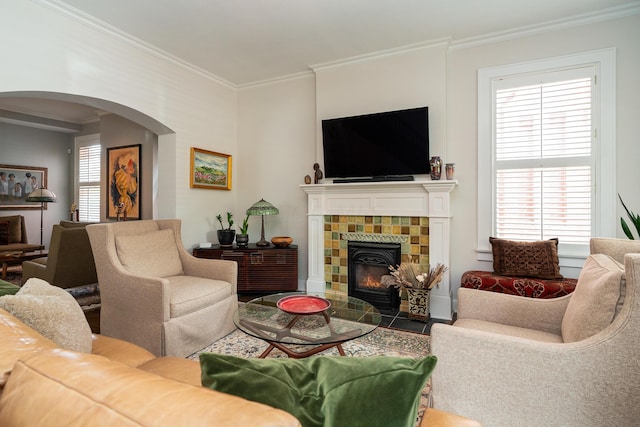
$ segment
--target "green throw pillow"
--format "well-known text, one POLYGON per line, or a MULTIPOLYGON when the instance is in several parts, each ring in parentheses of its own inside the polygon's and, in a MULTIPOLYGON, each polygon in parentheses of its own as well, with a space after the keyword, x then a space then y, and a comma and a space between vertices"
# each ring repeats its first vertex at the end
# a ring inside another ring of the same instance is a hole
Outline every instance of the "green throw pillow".
POLYGON ((204 352, 200 357, 203 386, 281 409, 293 415, 306 427, 350 427, 358 425, 367 426, 404 426, 411 427, 415 425, 421 393, 436 364, 436 356, 427 356, 421 359, 381 356, 359 358, 355 357, 323 356, 304 359, 248 359, 204 352))

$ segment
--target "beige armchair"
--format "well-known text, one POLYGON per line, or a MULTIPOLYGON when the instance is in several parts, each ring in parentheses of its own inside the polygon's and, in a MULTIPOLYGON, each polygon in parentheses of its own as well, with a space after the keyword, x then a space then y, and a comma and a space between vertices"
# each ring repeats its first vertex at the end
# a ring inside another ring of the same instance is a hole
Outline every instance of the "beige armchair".
POLYGON ((100 326, 101 334, 125 340, 142 346, 157 356, 171 356, 184 357, 201 349, 234 330, 232 317, 237 305, 237 264, 232 261, 215 260, 195 258, 183 248, 180 231, 181 220, 145 220, 88 225, 87 229, 94 255, 102 301, 100 326))
POLYGON ((438 357, 438 365, 432 376, 432 395, 435 408, 475 419, 487 426, 640 426, 640 308, 640 254, 626 254, 624 268, 612 258, 620 258, 621 251, 640 252, 640 243, 635 242, 635 247, 625 240, 600 239, 592 243, 592 252, 581 272, 576 289, 572 294, 554 299, 541 300, 464 288, 458 290, 458 318, 453 325, 435 324, 432 328, 432 353, 438 357))

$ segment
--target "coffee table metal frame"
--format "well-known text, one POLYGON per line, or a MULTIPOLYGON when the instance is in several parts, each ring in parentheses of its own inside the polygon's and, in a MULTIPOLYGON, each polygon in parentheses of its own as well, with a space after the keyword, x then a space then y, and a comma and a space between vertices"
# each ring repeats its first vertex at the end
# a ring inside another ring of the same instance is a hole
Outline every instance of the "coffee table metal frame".
POLYGON ((308 294, 299 293, 285 293, 265 296, 254 299, 246 303, 245 307, 239 307, 234 316, 234 322, 239 329, 248 334, 263 340, 269 344, 267 348, 258 358, 266 358, 274 348, 281 350, 291 358, 304 358, 335 347, 341 356, 346 356, 341 344, 348 341, 365 335, 376 329, 380 322, 380 314, 376 308, 367 302, 351 297, 329 298, 332 306, 318 314, 290 314, 279 309, 276 305, 278 300, 287 296, 308 294), (316 316, 313 323, 328 328, 328 334, 317 336, 294 331, 294 327, 304 322, 305 318, 316 316), (353 323, 354 328, 338 332, 332 319, 343 319, 353 323), (289 316, 282 318, 286 322, 272 324, 264 321, 265 314, 269 316, 289 316), (249 314, 252 308, 257 309, 262 315, 260 319, 249 314), (308 350, 298 351, 289 346, 314 346, 308 350))

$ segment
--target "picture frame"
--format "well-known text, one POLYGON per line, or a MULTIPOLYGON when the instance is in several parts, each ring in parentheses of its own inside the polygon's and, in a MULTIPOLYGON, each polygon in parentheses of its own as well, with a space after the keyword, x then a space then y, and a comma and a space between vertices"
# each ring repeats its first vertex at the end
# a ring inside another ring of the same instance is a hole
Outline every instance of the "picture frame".
POLYGON ((232 186, 232 156, 220 153, 197 148, 191 146, 190 167, 190 188, 199 188, 221 190, 231 190, 232 186))
POLYGON ((47 188, 48 169, 46 167, 26 166, 0 164, 0 210, 34 210, 47 209, 48 203, 41 204, 40 202, 27 202, 26 198, 28 194, 32 189, 43 188, 47 188))
POLYGON ((132 220, 141 219, 141 144, 107 148, 107 218, 119 220, 132 220))

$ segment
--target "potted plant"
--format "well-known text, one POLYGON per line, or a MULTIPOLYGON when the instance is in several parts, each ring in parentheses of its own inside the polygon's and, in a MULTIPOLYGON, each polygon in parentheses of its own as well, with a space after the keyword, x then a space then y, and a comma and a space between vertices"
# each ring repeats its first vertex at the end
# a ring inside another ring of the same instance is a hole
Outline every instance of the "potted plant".
MULTIPOLYGON (((634 227, 640 237, 640 215, 636 214, 628 209, 622 199, 620 195, 618 194, 620 201, 628 216, 631 223, 634 227)), ((621 226, 624 232, 628 239, 635 240, 635 239, 629 226, 621 216, 621 226)))
POLYGON ((228 227, 224 227, 221 214, 217 214, 216 218, 220 224, 221 230, 217 230, 217 236, 221 247, 228 247, 232 246, 235 236, 235 230, 232 229, 234 223, 232 214, 229 212, 227 212, 227 219, 228 227))
POLYGON ((248 245, 249 240, 248 231, 248 225, 249 215, 247 215, 243 221, 242 225, 240 228, 240 233, 236 235, 236 242, 239 248, 240 247, 247 247, 248 245))
POLYGON ((428 272, 424 272, 424 267, 420 264, 409 262, 404 262, 400 265, 395 267, 389 265, 390 274, 394 279, 390 281, 382 281, 387 286, 392 286, 397 287, 401 295, 404 288, 406 290, 409 310, 409 318, 423 321, 427 321, 430 317, 429 309, 430 293, 431 289, 439 284, 442 279, 443 274, 447 271, 447 267, 439 263, 433 268, 428 267, 428 272))

